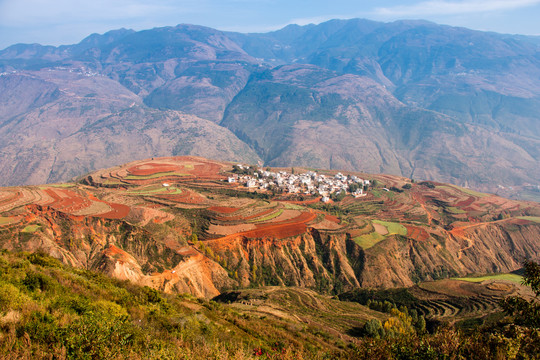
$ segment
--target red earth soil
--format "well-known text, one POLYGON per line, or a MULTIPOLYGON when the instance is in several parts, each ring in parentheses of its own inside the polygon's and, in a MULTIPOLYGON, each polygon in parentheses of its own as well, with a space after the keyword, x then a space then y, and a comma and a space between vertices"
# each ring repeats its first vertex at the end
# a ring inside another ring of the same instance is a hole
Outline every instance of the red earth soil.
POLYGON ((407 231, 407 236, 417 241, 425 241, 429 239, 429 234, 423 229, 418 227, 407 225, 403 225, 406 227, 407 231))
POLYGON ((143 176, 152 175, 157 173, 161 173, 179 171, 180 167, 176 165, 171 164, 155 163, 145 163, 141 164, 128 168, 127 171, 131 174, 137 176, 143 176))
POLYGON ((110 211, 102 214, 90 215, 91 216, 99 217, 109 219, 121 219, 127 216, 130 211, 130 207, 126 205, 116 203, 112 203, 101 200, 97 198, 92 194, 88 193, 88 197, 92 200, 98 202, 105 203, 113 209, 110 211))
POLYGON ((470 196, 465 200, 459 202, 454 206, 462 208, 470 206, 475 200, 475 197, 470 196))
POLYGON ((108 205, 114 209, 110 211, 102 214, 96 215, 93 216, 109 219, 122 219, 126 217, 129 213, 130 211, 130 207, 126 205, 114 203, 112 203, 104 202, 108 205))
POLYGON ((87 199, 72 191, 59 189, 60 190, 47 189, 43 190, 51 197, 55 200, 48 205, 54 208, 66 212, 72 212, 84 209, 90 205, 90 201, 87 199), (65 196, 58 195, 63 193, 65 196))
POLYGON ((174 201, 178 202, 190 204, 202 204, 206 202, 206 199, 200 195, 192 191, 185 189, 186 190, 182 190, 182 193, 178 195, 164 195, 157 196, 155 197, 174 201))
POLYGON ((524 219, 513 219, 510 221, 514 224, 519 225, 524 225, 534 223, 534 221, 532 221, 524 219))
POLYGON ((315 219, 317 215, 310 212, 306 212, 293 219, 280 223, 257 225, 257 229, 238 233, 217 239, 215 241, 222 241, 231 240, 241 236, 249 238, 267 238, 282 239, 299 235, 303 233, 307 230, 307 223, 315 219))
POLYGON ((0 200, 0 205, 13 203, 21 198, 22 198, 22 192, 18 191, 14 192, 10 192, 11 196, 3 198, 4 199, 0 200))
POLYGON ((337 217, 333 215, 327 214, 325 214, 325 219, 338 224, 340 223, 340 219, 337 217))
POLYGON ((211 163, 207 162, 206 163, 194 165, 194 168, 190 173, 198 177, 205 178, 221 178, 222 176, 218 175, 221 169, 221 165, 215 163, 211 163))
POLYGON ((232 207, 215 206, 211 206, 213 207, 209 207, 208 210, 219 213, 227 214, 235 212, 240 209, 232 207))
POLYGON ((302 201, 283 201, 281 202, 292 204, 300 205, 309 204, 313 204, 319 202, 321 199, 321 197, 316 197, 318 198, 302 201))
POLYGON ((279 222, 260 224, 256 225, 257 229, 256 231, 260 229, 270 228, 275 226, 291 224, 293 225, 298 224, 300 223, 305 224, 314 220, 317 216, 317 214, 310 212, 305 212, 292 219, 286 220, 279 222))
POLYGON ((271 213, 275 210, 274 208, 270 208, 260 212, 256 214, 245 217, 241 216, 221 217, 216 217, 216 220, 223 221, 245 221, 260 217, 267 215, 271 213))

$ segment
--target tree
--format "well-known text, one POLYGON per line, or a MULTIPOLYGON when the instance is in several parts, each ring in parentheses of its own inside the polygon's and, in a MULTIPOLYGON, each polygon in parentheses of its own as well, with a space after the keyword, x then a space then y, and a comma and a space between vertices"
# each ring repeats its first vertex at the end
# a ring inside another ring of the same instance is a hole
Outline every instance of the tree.
POLYGON ((383 338, 385 335, 385 331, 383 327, 381 322, 377 319, 372 319, 368 321, 364 324, 363 331, 365 335, 374 338, 383 338))
POLYGON ((540 265, 532 261, 524 261, 524 279, 522 283, 531 287, 532 291, 535 293, 535 297, 529 300, 523 298, 518 296, 514 296, 508 297, 501 301, 500 305, 507 314, 514 317, 514 321, 518 325, 526 326, 534 328, 540 328, 540 265))

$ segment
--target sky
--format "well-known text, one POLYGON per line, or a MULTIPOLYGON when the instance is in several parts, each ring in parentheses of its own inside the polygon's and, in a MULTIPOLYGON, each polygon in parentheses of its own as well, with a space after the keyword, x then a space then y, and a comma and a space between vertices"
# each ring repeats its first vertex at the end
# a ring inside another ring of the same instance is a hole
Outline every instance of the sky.
POLYGON ((540 0, 335 0, 85 0, 0 0, 0 49, 16 43, 37 43, 48 45, 74 44, 93 33, 103 33, 114 29, 125 28, 140 30, 186 23, 207 26, 221 30, 245 32, 265 32, 279 29, 289 24, 305 25, 335 19, 363 18, 387 22, 406 19, 423 19, 442 24, 503 33, 530 35, 540 35, 540 0))

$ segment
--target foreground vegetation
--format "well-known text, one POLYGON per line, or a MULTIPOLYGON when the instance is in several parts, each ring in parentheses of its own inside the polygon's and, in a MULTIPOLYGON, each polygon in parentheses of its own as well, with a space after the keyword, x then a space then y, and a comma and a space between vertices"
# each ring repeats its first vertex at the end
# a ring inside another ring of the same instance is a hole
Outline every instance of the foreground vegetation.
MULTIPOLYGON (((109 278, 90 271, 71 268, 42 253, 11 253, 3 250, 0 254, 0 359, 223 359, 321 359, 356 358, 387 359, 539 359, 540 349, 540 307, 536 299, 508 298, 501 304, 508 317, 470 333, 449 327, 434 329, 429 333, 426 329, 424 319, 404 307, 379 309, 381 315, 376 315, 362 325, 340 331, 327 331, 299 318, 296 314, 303 316, 301 309, 288 305, 291 317, 266 316, 243 310, 233 304, 197 299, 187 295, 164 294, 147 287, 141 287, 109 278)), ((524 280, 538 296, 540 292, 540 268, 535 263, 527 263, 524 280)), ((344 319, 337 307, 326 311, 336 311, 336 318, 344 319)), ((284 299, 294 300, 291 294, 284 293, 284 299)))

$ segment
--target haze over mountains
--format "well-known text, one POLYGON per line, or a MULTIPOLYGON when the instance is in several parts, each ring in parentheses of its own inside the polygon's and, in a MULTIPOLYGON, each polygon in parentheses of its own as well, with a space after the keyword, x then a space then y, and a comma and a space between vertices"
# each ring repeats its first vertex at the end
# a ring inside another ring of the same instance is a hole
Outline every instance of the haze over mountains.
POLYGON ((402 175, 407 177, 444 181, 490 191, 502 186, 540 185, 540 39, 475 31, 419 21, 377 22, 356 19, 328 21, 319 25, 291 26, 266 34, 229 33, 194 25, 182 25, 136 32, 124 29, 89 36, 78 44, 68 46, 14 45, 0 52, 0 119, 1 185, 31 184, 62 181, 95 169, 146 157, 190 154, 253 163, 260 161, 271 166, 305 166, 402 175))

